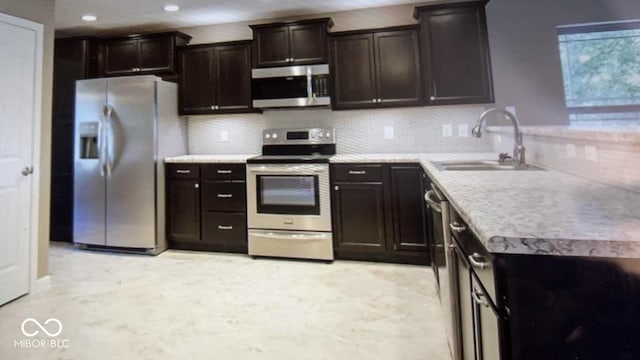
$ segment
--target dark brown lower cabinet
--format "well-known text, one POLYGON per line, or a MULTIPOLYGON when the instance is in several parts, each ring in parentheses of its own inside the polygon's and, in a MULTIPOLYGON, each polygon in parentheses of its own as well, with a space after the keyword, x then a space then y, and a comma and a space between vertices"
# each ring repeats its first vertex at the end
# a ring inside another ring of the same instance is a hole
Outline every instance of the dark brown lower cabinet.
POLYGON ((181 249, 247 253, 247 236, 245 166, 241 164, 167 164, 167 235, 170 248, 181 249))
POLYGON ((369 260, 419 264, 430 264, 425 209, 422 199, 424 189, 423 182, 423 170, 419 164, 333 164, 332 169, 332 208, 334 243, 337 259, 369 260))
POLYGON ((383 256, 386 251, 386 233, 384 207, 384 189, 382 183, 349 183, 335 182, 334 187, 333 203, 334 235, 338 253, 344 255, 351 253, 378 254, 383 256))
POLYGON ((197 241, 200 237, 200 204, 199 179, 174 179, 170 178, 167 182, 167 195, 166 199, 167 215, 167 236, 170 241, 197 241))

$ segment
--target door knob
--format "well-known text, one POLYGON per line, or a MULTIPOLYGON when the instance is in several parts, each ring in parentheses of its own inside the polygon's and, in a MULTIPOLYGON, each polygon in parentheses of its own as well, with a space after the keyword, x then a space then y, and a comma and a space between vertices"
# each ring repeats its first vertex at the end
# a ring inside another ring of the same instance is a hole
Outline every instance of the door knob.
POLYGON ((21 172, 23 176, 27 176, 33 173, 33 167, 32 167, 26 166, 28 167, 24 167, 21 172))

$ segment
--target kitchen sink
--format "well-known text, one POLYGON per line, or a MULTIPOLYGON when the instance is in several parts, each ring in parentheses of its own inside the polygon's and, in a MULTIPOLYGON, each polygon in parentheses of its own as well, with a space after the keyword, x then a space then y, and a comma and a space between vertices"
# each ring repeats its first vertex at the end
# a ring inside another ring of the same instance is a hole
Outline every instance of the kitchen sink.
POLYGON ((511 163, 500 163, 499 161, 491 160, 477 160, 469 161, 464 160, 460 161, 436 161, 432 162, 440 171, 467 171, 490 170, 542 170, 542 168, 530 164, 520 165, 515 165, 511 163))

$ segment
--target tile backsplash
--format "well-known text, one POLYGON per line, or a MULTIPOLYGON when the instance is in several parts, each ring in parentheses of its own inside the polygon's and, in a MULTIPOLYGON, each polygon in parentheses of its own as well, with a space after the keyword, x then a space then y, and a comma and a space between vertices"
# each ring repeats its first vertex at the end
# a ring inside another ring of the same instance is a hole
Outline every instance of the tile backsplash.
MULTIPOLYGON (((526 148, 526 161, 589 179, 635 192, 640 194, 640 161, 636 160, 640 152, 640 133, 630 133, 607 131, 585 131, 560 126, 556 127, 523 128, 523 142, 526 148)), ((494 152, 511 152, 513 148, 513 128, 489 127, 489 132, 494 152)))
POLYGON ((470 132, 479 115, 484 109, 484 105, 467 105, 463 106, 444 106, 342 111, 333 111, 329 109, 279 110, 269 110, 261 114, 252 114, 197 116, 190 117, 188 121, 189 154, 260 154, 262 130, 270 128, 322 127, 335 127, 337 134, 337 151, 342 154, 357 153, 456 152, 483 152, 491 150, 491 142, 487 137, 479 139, 470 136, 470 132), (443 136, 446 131, 448 136, 443 136))

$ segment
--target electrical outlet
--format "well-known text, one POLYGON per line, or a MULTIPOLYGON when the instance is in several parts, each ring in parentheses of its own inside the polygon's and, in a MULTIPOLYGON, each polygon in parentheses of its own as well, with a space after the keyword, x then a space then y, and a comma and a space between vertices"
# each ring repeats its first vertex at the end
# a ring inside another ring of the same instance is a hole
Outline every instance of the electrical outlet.
POLYGON ((392 126, 385 126, 384 129, 384 139, 393 139, 394 137, 394 127, 392 126))
POLYGON ((585 156, 588 161, 597 162, 598 162, 598 150, 596 146, 589 145, 585 145, 585 156))
POLYGON ((469 132, 468 125, 466 124, 458 124, 458 137, 467 137, 469 136, 469 132))
POLYGON ((567 157, 572 158, 576 158, 577 156, 576 145, 571 143, 567 143, 569 144, 566 144, 566 149, 567 157))
POLYGON ((220 138, 221 142, 228 142, 229 138, 229 136, 228 131, 224 130, 222 130, 220 134, 220 138))
POLYGON ((452 124, 443 124, 442 127, 442 137, 451 137, 452 135, 453 130, 452 129, 452 124))

